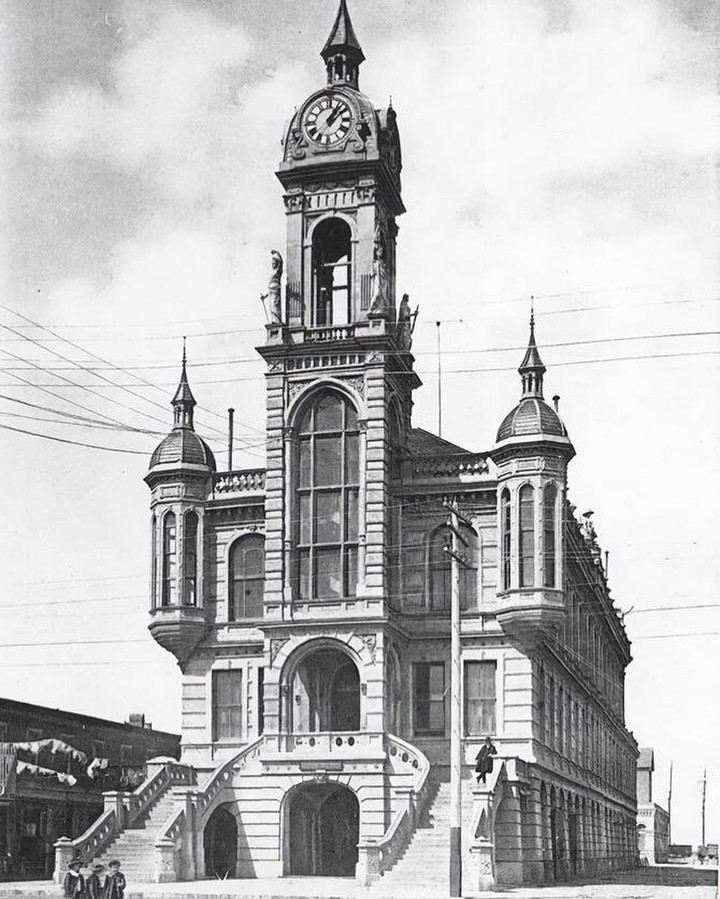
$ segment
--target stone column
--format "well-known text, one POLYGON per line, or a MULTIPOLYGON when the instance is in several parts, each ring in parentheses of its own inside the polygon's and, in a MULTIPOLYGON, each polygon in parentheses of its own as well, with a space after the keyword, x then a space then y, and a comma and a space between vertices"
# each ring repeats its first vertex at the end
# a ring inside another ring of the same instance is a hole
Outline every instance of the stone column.
POLYGON ((367 529, 367 420, 358 420, 359 438, 359 472, 358 505, 360 520, 358 524, 358 573, 357 594, 360 596, 364 595, 366 586, 366 553, 367 529))

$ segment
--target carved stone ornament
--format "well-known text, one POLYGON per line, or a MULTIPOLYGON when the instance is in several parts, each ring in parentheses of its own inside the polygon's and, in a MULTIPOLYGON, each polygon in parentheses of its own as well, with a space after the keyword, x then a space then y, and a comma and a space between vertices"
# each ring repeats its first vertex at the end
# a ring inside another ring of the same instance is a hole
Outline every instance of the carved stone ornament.
POLYGON ((357 201, 360 203, 374 203, 376 196, 376 189, 374 185, 364 185, 357 187, 356 192, 357 201))
POLYGON ((305 205, 305 198, 304 194, 299 193, 295 194, 288 194, 283 197, 285 207, 288 212, 297 212, 302 211, 305 205))
POLYGON ((371 664, 375 665, 377 661, 376 655, 378 646, 377 635, 373 634, 369 635, 364 635, 360 638, 371 659, 371 664))
POLYGON ((288 398, 291 403, 297 396, 300 393, 312 382, 305 380, 303 381, 292 381, 288 383, 288 398))
POLYGON ((349 386, 357 392, 359 396, 364 397, 365 391, 365 380, 364 376, 360 375, 358 376, 353 376, 340 378, 341 381, 349 386))
POLYGON ((295 437, 296 433, 296 427, 288 425, 283 427, 282 432, 284 440, 291 440, 295 437))
POLYGON ((291 131, 288 137, 286 157, 289 159, 301 159, 306 157, 308 144, 301 129, 295 126, 291 131))
POLYGON ((288 642, 288 638, 271 638, 270 643, 270 666, 273 667, 276 658, 284 645, 288 642))
POLYGON ((272 373, 283 372, 283 360, 276 360, 268 362, 268 372, 272 373))

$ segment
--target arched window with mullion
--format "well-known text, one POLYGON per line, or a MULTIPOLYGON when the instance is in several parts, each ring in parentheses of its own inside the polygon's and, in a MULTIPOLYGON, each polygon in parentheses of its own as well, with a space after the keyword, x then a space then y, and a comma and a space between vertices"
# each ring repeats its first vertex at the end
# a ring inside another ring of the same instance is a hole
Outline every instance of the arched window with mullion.
POLYGON ((533 486, 526 484, 519 489, 519 520, 518 524, 519 536, 519 587, 532 587, 535 583, 535 526, 534 521, 535 507, 533 486))
MULTIPOLYGON (((430 607, 434 610, 447 611, 451 610, 452 582, 452 555, 445 549, 452 547, 452 530, 446 525, 442 525, 431 535, 429 551, 430 583, 430 607)), ((458 553, 465 558, 465 563, 460 562, 460 606, 462 610, 474 608, 476 604, 476 574, 477 570, 475 560, 476 547, 474 533, 466 526, 461 524, 460 531, 462 540, 458 541, 458 553)))
POLYGON ((229 601, 228 616, 230 621, 261 618, 263 614, 263 603, 265 572, 264 538, 257 535, 248 535, 235 541, 231 548, 229 556, 229 601))
POLYGON ((543 539, 544 545, 543 549, 544 567, 544 587, 556 587, 556 506, 557 490, 554 484, 550 483, 543 488, 543 539))
POLYGON ((171 511, 166 513, 163 519, 162 544, 162 577, 161 600, 162 606, 172 606, 177 604, 177 526, 175 513, 171 511))
POLYGON ((184 586, 182 600, 182 604, 194 606, 197 604, 198 544, 198 525, 199 521, 197 513, 193 511, 185 513, 184 522, 183 549, 183 580, 184 586))
POLYGON ((348 400, 335 391, 326 390, 321 392, 302 417, 298 428, 296 549, 297 553, 297 590, 299 599, 336 598, 356 595, 357 585, 359 455, 359 435, 356 411, 348 400))

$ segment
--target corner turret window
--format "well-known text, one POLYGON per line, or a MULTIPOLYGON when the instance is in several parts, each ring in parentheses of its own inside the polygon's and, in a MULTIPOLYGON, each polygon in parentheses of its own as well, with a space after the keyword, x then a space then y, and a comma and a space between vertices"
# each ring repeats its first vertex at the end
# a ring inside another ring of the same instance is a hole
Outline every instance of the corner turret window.
POLYGON ((229 621, 261 618, 263 614, 263 600, 265 575, 264 552, 264 538, 253 535, 238 539, 231 548, 229 560, 229 621))
POLYGON ((297 468, 297 519, 296 530, 298 595, 300 599, 337 598, 356 595, 357 583, 359 452, 359 437, 357 413, 348 400, 333 391, 323 391, 300 420, 297 468))
POLYGON ((184 526, 184 555, 183 559, 184 567, 183 582, 184 580, 183 605, 197 605, 197 590, 198 550, 197 546, 198 536, 198 515, 193 511, 185 513, 184 526))
POLYGON ((352 316, 350 305, 351 263, 352 250, 351 229, 346 222, 338 218, 330 218, 321 222, 314 231, 312 242, 313 302, 312 326, 320 326, 349 323, 352 316))
POLYGON ((151 599, 152 609, 157 608, 157 586, 158 558, 157 535, 157 521, 153 514, 151 521, 151 599))
POLYGON ((532 486, 526 484, 519 490, 519 587, 534 587, 535 549, 534 502, 534 491, 532 486))
POLYGON ((502 492, 500 505, 501 515, 502 583, 503 589, 508 590, 511 588, 511 551, 512 541, 511 518, 511 507, 510 492, 505 488, 502 492))
POLYGON ((162 564, 162 587, 161 600, 162 606, 172 606, 177 604, 177 532, 176 517, 173 512, 168 512, 163 519, 162 564))
POLYGON ((552 484, 547 484, 543 492, 543 530, 544 552, 544 587, 556 587, 556 538, 555 534, 556 520, 556 506, 557 488, 552 484))

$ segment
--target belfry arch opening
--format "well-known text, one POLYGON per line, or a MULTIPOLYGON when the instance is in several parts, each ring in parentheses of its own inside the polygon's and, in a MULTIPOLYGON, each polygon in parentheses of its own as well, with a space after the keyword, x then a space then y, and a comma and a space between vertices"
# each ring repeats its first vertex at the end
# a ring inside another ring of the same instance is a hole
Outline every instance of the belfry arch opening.
POLYGON ((324 646, 308 654, 298 663, 290 680, 290 729, 294 732, 360 731, 360 679, 358 669, 353 659, 341 650, 324 646))
POLYGON ((309 782, 300 785, 288 795, 285 810, 284 866, 286 875, 350 877, 354 876, 358 858, 359 822, 359 804, 355 793, 347 787, 335 782, 309 782))
POLYGON ((312 326, 320 326, 349 323, 352 319, 351 294, 352 236, 350 226, 342 218, 332 217, 320 222, 313 232, 312 245, 313 298, 312 307, 312 326))

